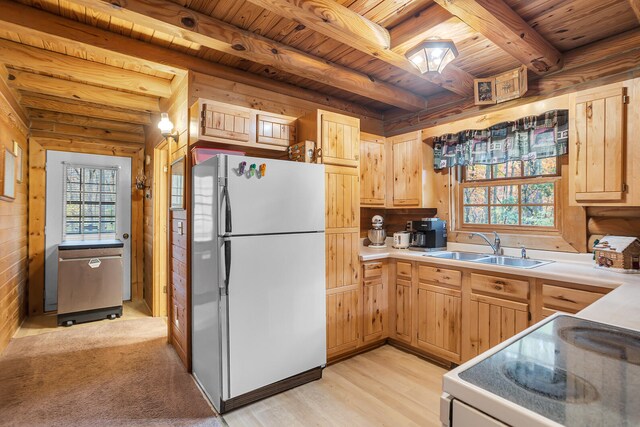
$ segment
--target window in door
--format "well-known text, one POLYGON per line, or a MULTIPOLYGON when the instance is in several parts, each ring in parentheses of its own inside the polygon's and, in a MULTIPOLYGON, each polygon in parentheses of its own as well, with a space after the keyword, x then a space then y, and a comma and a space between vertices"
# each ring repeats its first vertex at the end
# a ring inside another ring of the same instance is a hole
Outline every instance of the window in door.
POLYGON ((529 161, 513 161, 492 165, 483 165, 465 166, 464 181, 461 185, 461 223, 463 228, 481 228, 486 225, 492 229, 508 228, 557 229, 557 197, 559 178, 556 157, 529 161))
POLYGON ((116 238, 116 204, 117 196, 116 192, 118 172, 117 168, 107 168, 70 165, 66 165, 64 173, 64 206, 63 241, 76 240, 108 240, 116 238))

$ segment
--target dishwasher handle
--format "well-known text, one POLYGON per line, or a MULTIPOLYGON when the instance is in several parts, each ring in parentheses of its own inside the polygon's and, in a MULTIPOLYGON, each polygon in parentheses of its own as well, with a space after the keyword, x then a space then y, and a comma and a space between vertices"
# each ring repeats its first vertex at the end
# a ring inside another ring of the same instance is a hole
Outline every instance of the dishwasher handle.
POLYGON ((112 256, 93 257, 73 258, 64 258, 60 257, 59 260, 61 262, 84 261, 90 261, 96 259, 100 260, 117 259, 121 259, 124 257, 121 255, 114 255, 112 256))

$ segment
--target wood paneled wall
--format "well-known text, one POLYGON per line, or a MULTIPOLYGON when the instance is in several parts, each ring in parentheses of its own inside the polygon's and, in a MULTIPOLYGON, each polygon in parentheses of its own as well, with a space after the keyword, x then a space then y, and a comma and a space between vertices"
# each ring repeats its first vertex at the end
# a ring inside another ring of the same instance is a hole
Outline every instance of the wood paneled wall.
POLYGON ((438 212, 436 208, 418 208, 396 209, 372 208, 361 208, 360 221, 361 237, 367 237, 368 230, 371 229, 371 218, 375 215, 381 215, 384 219, 384 227, 388 237, 392 237, 395 232, 406 230, 407 221, 418 220, 422 218, 430 218, 435 216, 438 212))
MULTIPOLYGON (((22 163, 23 181, 16 185, 16 198, 12 201, 0 200, 0 354, 4 349, 9 341, 27 315, 27 278, 28 274, 27 233, 28 203, 27 196, 28 175, 27 160, 28 156, 27 137, 27 128, 21 121, 16 118, 16 112, 5 96, 5 92, 0 90, 0 149, 8 148, 13 151, 13 141, 17 141, 23 151, 22 163)), ((12 96, 7 91, 6 96, 12 96)), ((4 84, 1 80, 0 85, 4 84)))

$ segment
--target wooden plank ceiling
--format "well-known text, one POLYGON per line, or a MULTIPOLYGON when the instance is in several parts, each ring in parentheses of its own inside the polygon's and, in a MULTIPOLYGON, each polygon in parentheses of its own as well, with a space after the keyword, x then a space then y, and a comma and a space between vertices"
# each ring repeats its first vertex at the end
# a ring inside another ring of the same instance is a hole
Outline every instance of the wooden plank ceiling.
MULTIPOLYGON (((149 114, 158 111, 158 99, 170 97, 171 79, 182 72, 179 67, 204 69, 207 63, 219 64, 218 72, 229 72, 227 67, 244 71, 244 80, 251 76, 274 82, 274 90, 297 87, 308 100, 318 95, 355 104, 379 114, 423 111, 430 103, 466 99, 472 94, 472 78, 492 75, 526 64, 535 76, 563 69, 565 53, 589 44, 639 27, 638 4, 636 0, 335 0, 22 0, 0 0, 0 7, 7 12, 0 16, 0 75, 23 100, 22 105, 29 110, 39 132, 72 132, 89 124, 81 117, 95 117, 98 104, 109 110, 94 123, 111 131, 114 138, 122 136, 123 126, 108 123, 126 121, 138 127, 150 122, 149 114), (442 76, 423 76, 403 57, 406 51, 428 37, 452 39, 461 53, 442 76), (144 45, 150 46, 149 53, 142 53, 144 45), (65 125, 54 127, 56 120, 65 125)), ((105 132, 91 130, 103 140, 105 132)))

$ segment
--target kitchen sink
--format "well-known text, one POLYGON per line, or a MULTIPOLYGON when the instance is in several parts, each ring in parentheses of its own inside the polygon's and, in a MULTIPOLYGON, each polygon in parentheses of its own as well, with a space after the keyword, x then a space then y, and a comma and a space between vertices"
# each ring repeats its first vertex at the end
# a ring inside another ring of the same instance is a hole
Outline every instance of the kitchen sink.
POLYGON ((543 261, 527 259, 507 257, 503 256, 491 256, 486 258, 476 260, 475 262, 505 266, 515 267, 522 268, 532 268, 551 263, 553 261, 543 261))
POLYGON ((446 259, 460 260, 465 261, 475 261, 487 258, 491 255, 475 253, 459 252, 447 252, 449 251, 435 254, 427 254, 424 256, 429 256, 437 258, 446 259))
POLYGON ((428 254, 424 254, 424 256, 445 259, 474 262, 488 264, 513 267, 527 269, 533 268, 554 262, 519 258, 486 254, 464 252, 448 251, 443 252, 428 254))

